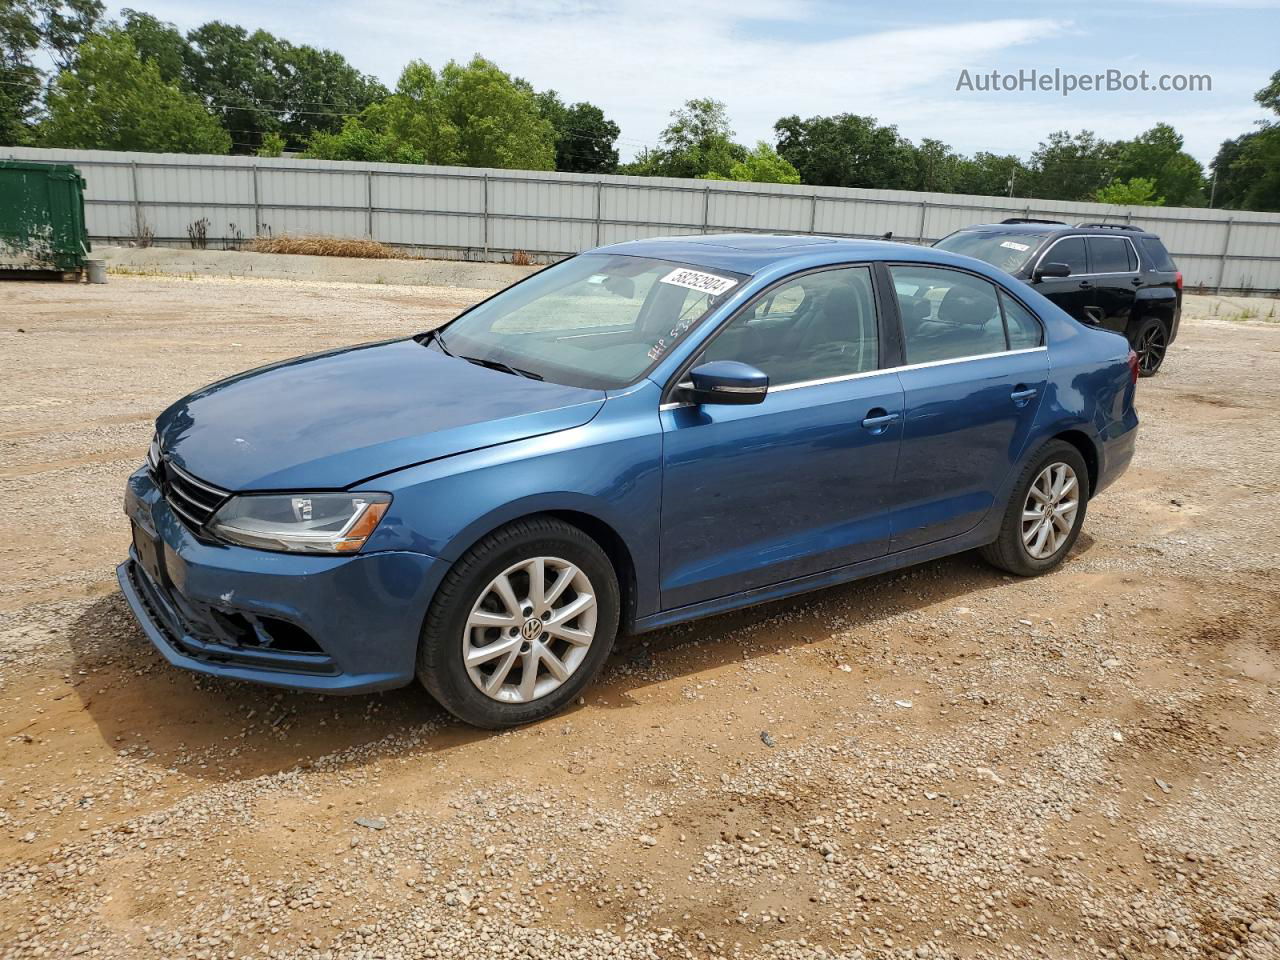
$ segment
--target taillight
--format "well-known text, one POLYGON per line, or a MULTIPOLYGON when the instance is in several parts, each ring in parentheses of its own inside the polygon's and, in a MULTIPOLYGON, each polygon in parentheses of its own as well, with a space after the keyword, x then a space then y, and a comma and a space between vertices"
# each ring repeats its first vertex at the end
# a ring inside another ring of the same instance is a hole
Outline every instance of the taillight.
POLYGON ((1182 271, 1176 271, 1175 276, 1176 289, 1182 292, 1184 283, 1182 271))
POLYGON ((1128 355, 1128 363, 1132 383, 1136 385, 1139 379, 1139 358, 1135 351, 1131 349, 1128 355))

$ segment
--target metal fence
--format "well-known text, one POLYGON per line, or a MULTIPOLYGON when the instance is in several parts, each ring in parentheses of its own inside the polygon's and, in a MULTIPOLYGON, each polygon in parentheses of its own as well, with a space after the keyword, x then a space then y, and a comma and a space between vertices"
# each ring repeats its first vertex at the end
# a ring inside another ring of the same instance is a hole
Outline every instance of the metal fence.
POLYGON ((726 232, 780 232, 875 238, 890 231, 897 240, 927 244, 965 225, 1014 217, 1130 223, 1159 233, 1176 259, 1190 289, 1280 294, 1280 214, 1185 208, 1119 207, 1110 205, 913 192, 405 165, 8 147, 0 150, 4 157, 73 162, 87 180, 86 216, 93 241, 127 243, 148 235, 156 244, 185 246, 203 231, 209 249, 235 248, 257 234, 309 233, 370 238, 420 253, 456 259, 504 260, 519 252, 545 262, 605 243, 650 236, 726 232))

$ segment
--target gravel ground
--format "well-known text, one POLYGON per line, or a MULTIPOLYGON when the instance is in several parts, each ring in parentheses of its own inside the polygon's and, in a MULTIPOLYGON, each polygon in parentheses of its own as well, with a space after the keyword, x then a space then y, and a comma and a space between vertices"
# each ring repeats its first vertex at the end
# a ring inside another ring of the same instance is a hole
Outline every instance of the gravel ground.
POLYGON ((1139 386, 1143 431, 1134 468, 1094 505, 1073 557, 1052 576, 1015 581, 966 556, 627 641, 579 707, 533 727, 493 735, 458 726, 417 689, 340 700, 201 679, 169 668, 146 643, 115 590, 112 567, 126 550, 121 484, 143 455, 156 411, 186 391, 233 371, 312 350, 422 329, 453 314, 484 291, 285 281, 114 277, 106 287, 13 283, 0 287, 0 342, 8 360, 0 387, 0 851, 0 957, 473 958, 1280 957, 1280 589, 1280 326, 1261 319, 1230 323, 1196 298, 1163 373, 1139 386))

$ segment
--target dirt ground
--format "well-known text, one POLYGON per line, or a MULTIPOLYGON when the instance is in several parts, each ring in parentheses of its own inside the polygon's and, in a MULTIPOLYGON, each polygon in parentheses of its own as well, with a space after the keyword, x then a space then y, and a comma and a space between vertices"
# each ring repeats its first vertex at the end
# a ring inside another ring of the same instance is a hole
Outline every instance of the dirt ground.
POLYGON ((599 683, 569 713, 512 733, 481 733, 455 724, 418 689, 344 699, 294 694, 199 678, 168 667, 133 624, 113 580, 129 539, 120 506, 123 480, 142 460, 157 411, 190 389, 239 369, 321 348, 415 331, 447 318, 482 292, 453 288, 115 276, 107 286, 0 285, 0 800, 0 957, 475 958, 1280 957, 1280 324, 1236 316, 1196 299, 1162 373, 1138 389, 1142 431, 1136 463, 1119 484, 1090 506, 1085 532, 1064 568, 1040 579, 1012 580, 969 555, 624 642, 599 683))

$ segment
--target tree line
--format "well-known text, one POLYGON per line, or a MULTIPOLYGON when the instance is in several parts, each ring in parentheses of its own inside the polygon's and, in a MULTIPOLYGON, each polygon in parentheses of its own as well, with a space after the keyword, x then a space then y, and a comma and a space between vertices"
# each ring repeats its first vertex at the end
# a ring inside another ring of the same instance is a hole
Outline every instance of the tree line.
MULTIPOLYGON (((102 0, 0 0, 0 143, 141 151, 305 156, 323 159, 435 164, 787 183, 1116 203, 1280 210, 1280 121, 1274 119, 1223 143, 1208 172, 1187 152, 1176 128, 1163 122, 1129 140, 1108 141, 1089 131, 1050 133, 1029 158, 984 152, 964 156, 934 138, 913 142, 876 118, 851 114, 780 118, 774 126, 774 142, 738 143, 724 104, 709 98, 691 99, 673 112, 657 143, 623 164, 616 146, 621 129, 590 102, 566 103, 555 90, 540 90, 481 56, 436 68, 416 59, 405 66, 393 90, 355 68, 339 53, 294 43, 266 32, 212 20, 186 33, 142 10, 125 9, 118 21, 105 19, 102 0), (34 64, 40 51, 54 64, 46 74, 34 64)), ((1254 99, 1280 116, 1279 70, 1254 99)))

